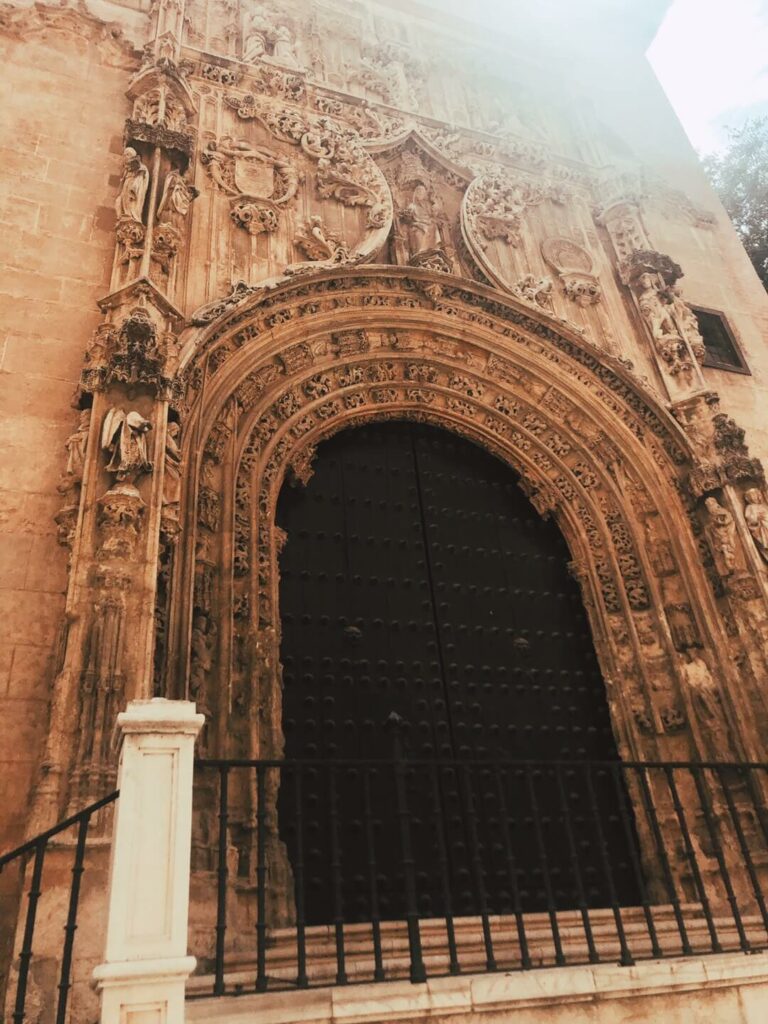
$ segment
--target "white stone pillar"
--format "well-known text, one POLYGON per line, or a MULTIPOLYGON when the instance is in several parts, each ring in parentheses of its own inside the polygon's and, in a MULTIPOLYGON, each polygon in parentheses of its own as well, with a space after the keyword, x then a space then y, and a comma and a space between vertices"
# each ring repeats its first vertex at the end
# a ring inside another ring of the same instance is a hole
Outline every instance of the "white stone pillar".
POLYGON ((196 962, 187 952, 194 741, 205 720, 192 702, 155 699, 129 702, 127 711, 117 717, 122 743, 118 780, 120 795, 117 804, 111 858, 105 961, 94 970, 94 978, 101 993, 101 1024, 183 1024, 185 983, 196 962))

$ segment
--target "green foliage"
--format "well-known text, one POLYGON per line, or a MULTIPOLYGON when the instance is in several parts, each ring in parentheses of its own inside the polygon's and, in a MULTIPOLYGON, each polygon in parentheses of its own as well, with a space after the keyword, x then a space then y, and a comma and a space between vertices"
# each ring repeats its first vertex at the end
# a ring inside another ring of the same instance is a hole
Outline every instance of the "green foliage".
POLYGON ((729 147, 722 156, 710 156, 704 159, 705 170, 719 195, 740 236, 758 275, 768 290, 768 117, 749 119, 742 128, 729 130, 729 147))

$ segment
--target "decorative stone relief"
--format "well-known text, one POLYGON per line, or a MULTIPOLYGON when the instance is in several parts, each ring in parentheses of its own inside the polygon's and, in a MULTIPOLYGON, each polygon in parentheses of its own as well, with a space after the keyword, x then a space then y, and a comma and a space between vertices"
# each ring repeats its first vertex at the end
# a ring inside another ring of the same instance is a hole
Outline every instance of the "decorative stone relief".
POLYGON ((129 264, 141 257, 145 235, 144 208, 150 177, 149 171, 134 147, 126 147, 123 156, 123 172, 115 207, 117 218, 116 233, 120 251, 118 257, 121 262, 129 264))
POLYGON ((551 237, 544 240, 541 245, 542 254, 545 260, 556 272, 567 297, 581 307, 587 307, 600 301, 602 293, 599 282, 594 272, 594 262, 589 252, 571 239, 560 237, 551 237))
POLYGON ((80 412, 77 429, 66 439, 67 462, 64 473, 57 487, 59 493, 65 496, 65 504, 55 517, 58 529, 58 542, 71 550, 73 544, 78 514, 88 438, 90 429, 91 409, 88 408, 80 412))
POLYGON ((299 184, 299 171, 293 162, 263 147, 255 147, 243 140, 234 141, 228 135, 219 140, 211 140, 206 146, 201 158, 217 188, 231 197, 231 216, 234 222, 252 235, 276 232, 280 222, 280 208, 296 196, 299 184))
POLYGON ((473 181, 467 192, 465 202, 465 216, 473 239, 477 240, 482 248, 486 248, 489 240, 500 239, 512 246, 520 245, 523 215, 528 208, 542 203, 548 195, 548 187, 520 179, 516 180, 498 173, 481 176, 473 181))
POLYGON ((294 238, 294 243, 310 261, 329 261, 333 263, 344 263, 348 261, 350 256, 348 243, 334 232, 329 231, 325 226, 320 216, 313 215, 304 224, 300 226, 294 238))
POLYGON ((717 572, 724 578, 732 574, 736 568, 736 526, 733 515, 714 496, 710 496, 705 499, 706 515, 706 529, 717 572))
POLYGON ((757 488, 750 488, 744 495, 745 504, 744 511, 745 521, 761 557, 764 561, 768 562, 768 505, 761 490, 757 488))
POLYGON ((113 407, 108 411, 103 424, 101 438, 101 447, 110 457, 106 466, 107 472, 114 474, 117 483, 127 482, 133 484, 141 476, 152 471, 152 462, 149 460, 146 435, 152 428, 152 423, 135 410, 126 412, 123 408, 113 407))
POLYGON ((547 277, 537 279, 531 274, 527 274, 514 285, 512 291, 516 296, 551 313, 554 311, 552 295, 553 285, 551 278, 547 277))

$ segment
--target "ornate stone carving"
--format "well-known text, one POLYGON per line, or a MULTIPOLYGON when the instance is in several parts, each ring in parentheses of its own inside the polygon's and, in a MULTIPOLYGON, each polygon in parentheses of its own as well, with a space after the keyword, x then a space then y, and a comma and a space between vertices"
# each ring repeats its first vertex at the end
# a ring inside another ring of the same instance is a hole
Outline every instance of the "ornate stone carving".
POLYGON ((757 488, 751 488, 744 494, 745 504, 744 513, 745 521, 755 543, 756 548, 764 561, 768 562, 768 508, 762 491, 757 488))
POLYGON ((280 220, 280 209, 297 194, 300 173, 292 161, 263 147, 256 147, 243 140, 232 140, 228 135, 218 140, 209 141, 201 158, 215 184, 231 198, 231 215, 234 222, 252 234, 271 233, 277 230, 280 220))
POLYGON ((144 205, 150 178, 149 171, 142 161, 136 150, 132 147, 126 147, 123 156, 123 172, 115 208, 118 220, 124 219, 135 222, 142 223, 144 205))
POLYGON ((387 42, 368 49, 361 57, 360 67, 351 71, 350 80, 359 83, 367 90, 377 95, 385 102, 393 106, 409 109, 413 109, 418 105, 417 92, 423 81, 423 69, 419 62, 412 57, 405 47, 393 42, 387 42))
POLYGON ((128 560, 132 557, 141 528, 146 508, 135 487, 131 482, 118 483, 98 499, 97 525, 102 538, 96 555, 102 559, 128 560))
POLYGON ((166 393, 172 385, 171 350, 176 344, 172 335, 160 333, 148 310, 142 306, 135 306, 117 329, 114 324, 103 324, 94 337, 87 358, 87 366, 81 377, 81 385, 84 391, 102 390, 115 384, 128 385, 143 385, 156 393, 166 393))
POLYGON ((89 434, 91 414, 91 408, 80 411, 77 429, 66 439, 67 461, 65 471, 57 488, 60 494, 70 494, 82 484, 87 444, 89 434))
POLYGON ((556 272, 563 286, 563 290, 567 297, 583 308, 600 302, 602 293, 599 282, 594 273, 594 263, 591 255, 586 249, 570 239, 561 237, 551 237, 542 242, 541 249, 544 259, 556 272))
POLYGON ((551 313, 555 310, 552 297, 553 283, 550 277, 544 277, 537 279, 531 274, 527 274, 519 280, 513 288, 513 293, 523 300, 539 307, 551 313))
POLYGON ((294 243, 305 255, 309 261, 329 261, 333 263, 345 263, 350 259, 349 247, 345 240, 326 228, 320 216, 313 215, 304 224, 300 226, 294 238, 294 243))
POLYGON ((693 707, 704 735, 708 756, 716 760, 727 759, 733 748, 726 719, 724 714, 719 690, 704 659, 694 650, 690 648, 687 652, 687 660, 681 663, 680 668, 693 707))
MULTIPOLYGON (((181 498, 181 450, 179 441, 181 430, 180 425, 172 420, 167 426, 166 437, 163 485, 162 513, 169 525, 174 521, 178 524, 181 498)), ((169 535, 174 532, 172 528, 166 527, 165 533, 169 535)))
POLYGON ((548 194, 547 187, 520 179, 516 180, 499 173, 482 176, 474 180, 466 194, 465 205, 467 219, 473 235, 484 249, 492 239, 500 239, 512 246, 518 246, 521 241, 522 217, 527 209, 544 201, 548 194))
POLYGON ((736 527, 733 515, 712 496, 705 498, 706 516, 706 528, 716 568, 721 577, 726 577, 732 574, 736 568, 736 527))
POLYGON ((113 475, 118 483, 126 482, 133 484, 141 476, 151 472, 153 467, 148 455, 146 435, 152 428, 152 423, 135 410, 126 412, 122 407, 112 407, 105 416, 101 434, 101 447, 110 457, 105 469, 113 475))

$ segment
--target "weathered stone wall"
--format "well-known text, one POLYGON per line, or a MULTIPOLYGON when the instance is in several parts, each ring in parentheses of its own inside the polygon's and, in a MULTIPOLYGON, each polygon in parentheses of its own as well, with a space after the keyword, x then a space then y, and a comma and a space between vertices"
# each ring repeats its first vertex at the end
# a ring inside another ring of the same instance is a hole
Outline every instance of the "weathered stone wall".
POLYGON ((0 850, 20 841, 28 813, 30 788, 43 751, 67 582, 67 550, 58 544, 55 516, 63 501, 57 490, 66 460, 65 442, 78 421, 72 403, 87 339, 99 319, 96 301, 107 291, 113 248, 115 182, 119 180, 122 121, 126 113, 125 83, 136 63, 132 45, 112 35, 96 19, 59 12, 59 18, 5 8, 0 25, 0 57, 3 66, 2 153, 0 160, 0 320, 2 335, 0 389, 2 456, 0 463, 0 765, 4 796, 0 808, 0 850))

